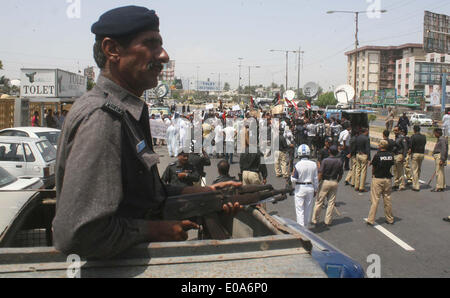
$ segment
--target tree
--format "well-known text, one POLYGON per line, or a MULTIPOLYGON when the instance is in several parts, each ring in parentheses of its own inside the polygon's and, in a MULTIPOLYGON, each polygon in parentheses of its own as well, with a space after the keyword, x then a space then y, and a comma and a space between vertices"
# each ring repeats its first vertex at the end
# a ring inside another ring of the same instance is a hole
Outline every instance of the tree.
POLYGON ((87 82, 87 91, 88 91, 92 90, 95 85, 96 85, 94 81, 92 79, 88 79, 87 82))
POLYGON ((319 107, 325 108, 327 106, 331 105, 335 105, 337 104, 337 100, 335 99, 334 94, 333 92, 326 92, 328 93, 321 94, 318 99, 316 103, 319 107))
POLYGON ((0 59, 0 70, 4 69, 3 68, 2 61, 0 59))
POLYGON ((230 84, 227 82, 225 82, 223 90, 226 91, 230 91, 230 84))

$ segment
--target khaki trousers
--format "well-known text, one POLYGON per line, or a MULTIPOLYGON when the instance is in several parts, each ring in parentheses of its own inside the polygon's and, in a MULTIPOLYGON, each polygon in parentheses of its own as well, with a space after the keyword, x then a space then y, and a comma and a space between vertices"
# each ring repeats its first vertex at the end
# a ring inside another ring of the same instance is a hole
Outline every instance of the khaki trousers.
POLYGON ((373 177, 371 187, 371 205, 367 221, 371 224, 374 224, 378 205, 381 198, 383 198, 385 215, 386 221, 390 223, 394 223, 394 217, 392 213, 391 193, 391 189, 392 185, 391 179, 385 179, 377 178, 373 177))
POLYGON ((356 169, 356 156, 352 156, 350 160, 351 164, 350 170, 349 170, 345 181, 352 185, 356 184, 355 183, 356 169))
POLYGON ((368 159, 368 155, 360 153, 358 153, 356 157, 356 162, 355 179, 355 183, 354 185, 355 189, 361 190, 365 190, 365 186, 367 171, 368 159))
POLYGON ((332 214, 335 207, 336 197, 338 186, 338 182, 336 181, 324 180, 321 189, 319 193, 318 199, 315 204, 312 219, 312 223, 316 224, 319 220, 321 211, 325 201, 325 199, 328 199, 328 206, 326 211, 325 220, 325 224, 329 225, 332 221, 332 214))
POLYGON ((276 176, 282 176, 285 178, 289 178, 288 167, 288 161, 289 159, 288 154, 287 152, 277 151, 277 154, 275 162, 275 168, 276 176))
POLYGON ((406 186, 404 175, 404 158, 402 154, 396 154, 394 158, 393 174, 394 176, 394 186, 398 187, 403 190, 406 186))
POLYGON ((412 170, 410 164, 411 166, 411 161, 412 157, 411 154, 407 154, 405 161, 404 167, 407 183, 412 182, 412 170))
POLYGON ((434 154, 435 163, 436 181, 436 189, 445 189, 446 187, 445 178, 445 174, 444 165, 441 166, 440 163, 441 158, 441 154, 440 153, 438 154, 434 154))
POLYGON ((421 169, 422 163, 424 159, 424 154, 417 153, 413 153, 415 154, 412 154, 412 180, 413 184, 412 188, 416 190, 420 190, 420 183, 419 181, 421 173, 421 169))
POLYGON ((242 175, 243 181, 243 185, 260 185, 262 184, 262 180, 259 173, 254 172, 250 171, 243 171, 242 175))

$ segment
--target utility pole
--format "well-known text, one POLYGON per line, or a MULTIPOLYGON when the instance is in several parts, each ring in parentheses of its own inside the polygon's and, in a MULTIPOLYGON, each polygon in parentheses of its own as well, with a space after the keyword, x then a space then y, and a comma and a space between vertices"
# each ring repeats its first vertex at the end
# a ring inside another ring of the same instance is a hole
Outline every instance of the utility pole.
POLYGON ((286 90, 290 89, 288 87, 288 56, 289 52, 293 53, 297 53, 300 51, 284 50, 273 50, 273 49, 269 51, 273 52, 277 51, 278 52, 285 52, 286 54, 286 81, 285 90, 286 90))
POLYGON ((299 47, 298 56, 298 74, 297 91, 297 99, 300 99, 300 80, 301 64, 301 56, 304 52, 305 51, 301 51, 301 47, 299 47))
POLYGON ((328 11, 327 14, 340 13, 348 13, 355 14, 355 21, 356 25, 355 40, 354 61, 354 86, 355 90, 354 107, 356 104, 356 100, 358 96, 357 77, 357 63, 358 65, 357 58, 357 52, 359 44, 358 37, 358 33, 359 29, 358 28, 359 18, 359 14, 364 13, 362 14, 373 13, 385 13, 388 11, 383 9, 384 10, 378 10, 372 11, 366 10, 368 11, 328 11))
POLYGON ((249 88, 249 92, 251 95, 251 83, 250 79, 251 75, 251 68, 260 68, 260 66, 248 66, 249 72, 249 85, 248 83, 249 88))
POLYGON ((240 88, 241 84, 240 86, 241 76, 241 72, 242 62, 243 58, 237 58, 240 60, 239 65, 239 77, 238 90, 238 94, 239 102, 241 102, 240 92, 240 88))

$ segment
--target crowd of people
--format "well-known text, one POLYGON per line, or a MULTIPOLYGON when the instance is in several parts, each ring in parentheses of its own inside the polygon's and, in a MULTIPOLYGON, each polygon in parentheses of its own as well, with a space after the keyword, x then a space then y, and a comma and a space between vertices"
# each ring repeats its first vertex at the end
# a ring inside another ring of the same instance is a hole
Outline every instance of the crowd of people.
MULTIPOLYGON (((63 109, 60 113, 58 110, 55 114, 52 109, 46 109, 44 112, 44 126, 46 127, 58 129, 62 129, 63 124, 68 112, 68 111, 63 109)), ((31 126, 35 127, 39 127, 41 126, 41 122, 39 114, 39 112, 35 111, 31 120, 31 126)))
MULTIPOLYGON (((206 185, 204 166, 211 166, 211 158, 222 158, 218 164, 218 177, 213 181, 240 181, 244 184, 267 184, 268 173, 266 166, 271 149, 275 149, 274 156, 274 168, 276 177, 286 179, 286 183, 295 187, 295 207, 298 223, 308 228, 319 223, 321 211, 326 208, 324 225, 331 226, 334 212, 338 212, 335 206, 338 186, 346 170, 345 185, 351 187, 357 192, 364 193, 369 191, 366 186, 367 173, 372 167, 372 177, 370 189, 371 205, 367 222, 373 225, 379 200, 383 198, 387 224, 394 224, 391 200, 391 191, 405 191, 409 185, 412 191, 420 192, 420 179, 422 163, 425 158, 427 138, 421 132, 421 126, 413 126, 414 134, 409 137, 407 131, 410 124, 405 114, 400 117, 396 125, 389 120, 383 133, 383 139, 379 143, 378 152, 372 157, 368 127, 360 127, 344 117, 340 119, 328 118, 319 113, 307 111, 300 115, 274 115, 262 111, 250 112, 247 108, 241 117, 230 110, 202 112, 200 125, 195 126, 193 114, 186 113, 177 115, 172 118, 161 115, 161 119, 169 125, 167 136, 169 156, 177 156, 177 161, 168 165, 163 175, 163 182, 185 186, 206 185), (250 154, 252 132, 249 128, 252 120, 256 123, 256 134, 267 133, 267 139, 256 138, 257 150, 250 154), (202 153, 193 153, 194 143, 193 138, 195 127, 201 128, 202 142, 202 153), (230 176, 229 171, 235 151, 239 153, 239 178, 230 176), (245 132, 244 150, 237 151, 238 133, 242 128, 245 132), (186 142, 192 145, 188 151, 182 149, 186 142), (262 140, 267 140, 265 146, 261 146, 262 140), (278 147, 270 146, 274 141, 278 147), (278 133, 272 136, 275 129, 278 133), (185 132, 191 129, 191 134, 185 132), (390 129, 394 135, 392 139, 390 129)), ((447 163, 448 145, 442 129, 438 128, 433 131, 437 141, 434 149, 436 186, 432 191, 443 192, 446 188, 444 167, 447 163)), ((388 118, 393 114, 389 111, 388 118)))

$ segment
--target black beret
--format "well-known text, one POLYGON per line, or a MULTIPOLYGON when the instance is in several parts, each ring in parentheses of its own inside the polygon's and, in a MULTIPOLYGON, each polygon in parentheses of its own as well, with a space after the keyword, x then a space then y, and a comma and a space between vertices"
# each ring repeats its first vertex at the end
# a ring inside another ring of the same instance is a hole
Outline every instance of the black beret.
POLYGON ((154 10, 150 10, 144 7, 132 6, 126 6, 113 9, 103 14, 96 23, 93 24, 91 28, 91 32, 99 36, 123 36, 148 30, 153 31, 159 31, 159 19, 154 10))

